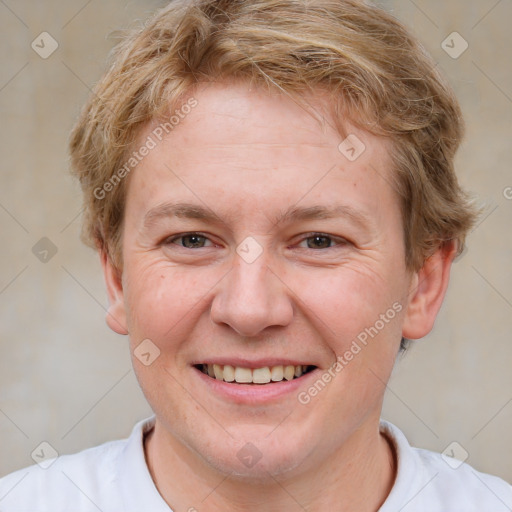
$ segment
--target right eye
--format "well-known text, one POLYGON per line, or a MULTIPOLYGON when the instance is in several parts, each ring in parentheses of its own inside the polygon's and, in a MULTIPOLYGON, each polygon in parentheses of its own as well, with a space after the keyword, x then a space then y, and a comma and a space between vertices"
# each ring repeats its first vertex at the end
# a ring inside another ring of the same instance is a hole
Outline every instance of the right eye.
POLYGON ((172 244, 178 245, 184 248, 191 249, 199 249, 204 247, 213 246, 212 242, 206 237, 198 233, 186 233, 188 234, 183 234, 169 238, 163 243, 167 245, 172 244))

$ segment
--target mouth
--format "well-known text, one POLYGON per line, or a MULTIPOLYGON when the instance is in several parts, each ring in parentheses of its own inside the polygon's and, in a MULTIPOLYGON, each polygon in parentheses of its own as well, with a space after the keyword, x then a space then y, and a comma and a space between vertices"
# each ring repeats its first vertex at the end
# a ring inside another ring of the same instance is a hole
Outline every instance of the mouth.
POLYGON ((234 384, 243 384, 266 385, 279 382, 296 380, 315 370, 317 366, 311 365, 280 365, 266 366, 258 368, 252 368, 228 365, 212 364, 204 364, 195 364, 194 367, 209 377, 216 380, 234 384))

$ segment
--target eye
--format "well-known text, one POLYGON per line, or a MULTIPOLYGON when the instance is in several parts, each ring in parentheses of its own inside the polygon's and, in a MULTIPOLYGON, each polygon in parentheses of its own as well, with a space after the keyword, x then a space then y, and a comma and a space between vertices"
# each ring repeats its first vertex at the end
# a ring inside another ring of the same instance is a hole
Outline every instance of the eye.
POLYGON ((322 249, 327 249, 332 247, 336 245, 342 245, 347 244, 345 240, 333 237, 325 234, 319 233, 315 233, 305 238, 299 243, 299 247, 317 250, 322 249))
POLYGON ((211 246, 212 242, 206 237, 200 234, 196 233, 187 233, 166 240, 165 244, 174 244, 189 249, 196 249, 211 246))

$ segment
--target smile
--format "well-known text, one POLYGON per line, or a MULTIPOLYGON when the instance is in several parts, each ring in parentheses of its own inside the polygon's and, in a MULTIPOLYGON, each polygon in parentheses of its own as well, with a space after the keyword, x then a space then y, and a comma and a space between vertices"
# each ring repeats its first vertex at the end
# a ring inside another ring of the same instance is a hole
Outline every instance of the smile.
POLYGON ((284 380, 289 381, 297 379, 315 369, 316 367, 312 365, 277 365, 251 369, 251 368, 228 365, 210 364, 199 364, 194 366, 204 374, 214 379, 230 383, 243 384, 266 384, 280 382, 284 380))

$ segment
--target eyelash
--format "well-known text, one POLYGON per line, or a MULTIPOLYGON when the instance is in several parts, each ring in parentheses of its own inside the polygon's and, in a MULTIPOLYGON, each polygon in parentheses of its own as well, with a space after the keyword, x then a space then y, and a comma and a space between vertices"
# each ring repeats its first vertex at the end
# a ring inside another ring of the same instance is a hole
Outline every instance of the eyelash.
MULTIPOLYGON (((187 237, 192 237, 194 236, 206 239, 213 243, 206 235, 196 232, 188 232, 190 233, 185 233, 165 239, 163 243, 165 245, 180 245, 176 243, 174 243, 178 240, 183 239, 187 237)), ((185 247, 181 245, 182 249, 190 249, 186 247, 185 247)))
POLYGON ((306 247, 306 249, 309 249, 317 251, 329 249, 333 249, 337 247, 345 245, 348 243, 345 239, 338 237, 333 236, 325 233, 318 232, 314 232, 308 234, 302 238, 301 237, 300 243, 304 242, 310 239, 317 238, 324 238, 330 240, 330 243, 335 245, 330 245, 330 246, 322 249, 322 248, 313 249, 313 248, 306 247))
MULTIPOLYGON (((319 232, 312 232, 301 238, 299 243, 306 242, 310 239, 317 238, 324 238, 329 240, 331 244, 336 244, 325 248, 317 248, 317 249, 305 247, 302 249, 310 249, 316 251, 318 251, 335 248, 339 246, 347 245, 349 242, 342 238, 319 232)), ((188 237, 193 237, 195 236, 210 241, 213 245, 213 242, 204 234, 197 232, 190 232, 188 233, 184 233, 164 240, 163 245, 169 245, 173 244, 179 246, 184 249, 195 250, 192 248, 188 248, 175 242, 188 237)), ((200 247, 196 249, 207 248, 205 247, 200 247)))

